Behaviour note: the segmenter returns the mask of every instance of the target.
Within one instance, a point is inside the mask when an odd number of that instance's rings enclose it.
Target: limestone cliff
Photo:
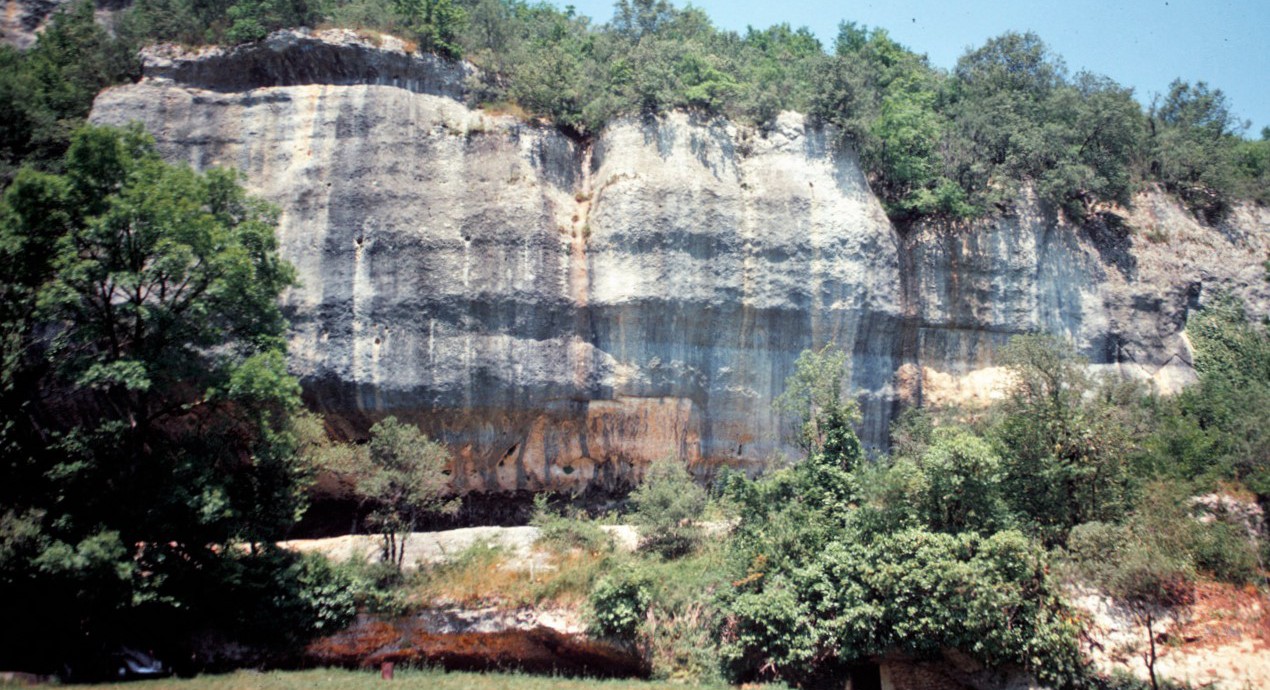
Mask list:
[[[853,354],[849,383],[864,407],[863,437],[878,445],[899,402],[989,396],[999,377],[993,358],[1010,334],[1041,329],[1070,337],[1091,360],[1174,388],[1193,377],[1183,327],[1187,313],[1214,287],[1232,289],[1262,309],[1270,299],[1264,275],[1270,213],[1245,207],[1222,229],[1200,226],[1161,194],[1144,194],[1125,221],[1072,227],[1027,198],[1012,216],[968,225],[892,226],[869,188],[854,154],[830,132],[788,112],[765,130],[680,113],[617,121],[589,142],[575,140],[553,127],[469,108],[462,102],[468,67],[406,54],[392,38],[373,45],[349,32],[282,32],[257,45],[189,53],[170,48],[148,51],[145,80],[103,92],[91,117],[101,123],[143,122],[171,160],[239,168],[251,189],[282,207],[281,252],[299,268],[302,284],[285,297],[292,322],[291,360],[311,402],[353,435],[389,412],[419,423],[454,448],[458,485],[471,490],[619,487],[651,459],[674,454],[702,469],[720,463],[755,467],[786,451],[771,405],[800,350],[833,341]]]

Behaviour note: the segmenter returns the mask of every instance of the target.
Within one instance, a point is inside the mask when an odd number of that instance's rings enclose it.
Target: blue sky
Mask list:
[[[1256,139],[1262,127],[1270,126],[1270,0],[1066,0],[1054,3],[1037,0],[989,1],[880,0],[875,2],[780,2],[748,0],[698,0],[690,4],[705,10],[716,26],[737,31],[780,23],[809,27],[829,48],[841,19],[887,29],[893,38],[919,53],[925,53],[936,67],[950,68],[966,49],[1008,30],[1037,32],[1074,72],[1084,69],[1103,74],[1133,89],[1145,105],[1154,93],[1165,93],[1173,78],[1204,82],[1225,92],[1236,116],[1253,122],[1247,135]],[[612,17],[613,0],[554,0],[558,6],[573,5],[579,12],[602,24]],[[675,0],[676,7],[689,4]]]

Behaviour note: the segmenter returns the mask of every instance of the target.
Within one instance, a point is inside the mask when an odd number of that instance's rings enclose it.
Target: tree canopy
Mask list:
[[[809,30],[782,24],[738,33],[717,29],[701,10],[658,0],[621,0],[610,22],[601,24],[567,9],[515,0],[283,0],[204,3],[191,0],[138,0],[117,18],[112,36],[93,24],[91,3],[81,2],[58,16],[29,53],[0,49],[0,94],[10,94],[0,129],[0,175],[10,174],[23,159],[55,166],[71,130],[82,120],[99,88],[137,76],[136,46],[165,39],[191,44],[251,42],[283,27],[330,25],[394,32],[428,52],[471,60],[483,69],[470,86],[471,101],[547,118],[582,136],[591,136],[615,117],[683,109],[767,125],[783,110],[798,110],[835,126],[843,142],[858,148],[872,186],[894,219],[966,218],[1008,211],[1026,183],[1045,201],[1077,221],[1129,200],[1142,182],[1159,182],[1208,222],[1217,222],[1240,198],[1270,204],[1270,140],[1249,141],[1220,88],[1178,81],[1145,113],[1129,89],[1104,76],[1082,72],[1073,75],[1036,33],[1006,32],[965,53],[951,71],[936,69],[925,57],[895,42],[885,30],[843,21],[833,46],[823,46]]]
[[[1004,473],[1001,461],[990,444],[965,431],[932,432],[919,458],[876,465],[864,459],[858,441],[816,447],[800,464],[751,483],[731,474],[725,480],[725,496],[736,506],[738,522],[729,545],[732,586],[721,592],[723,660],[733,680],[782,680],[803,688],[827,685],[861,661],[897,652],[929,656],[953,647],[992,667],[1011,665],[1028,669],[1049,687],[1077,687],[1087,673],[1077,645],[1078,629],[1064,608],[1055,582],[1048,576],[1047,555],[1040,544],[1013,528],[1002,485]],[[808,350],[787,385],[797,391],[815,363],[835,362],[821,382],[834,381],[843,357]],[[827,437],[856,437],[848,420],[832,419],[822,431]]]
[[[50,637],[38,642],[47,651],[106,630],[118,635],[141,615],[186,621],[221,620],[254,604],[252,598],[226,606],[234,582],[266,561],[242,557],[269,552],[303,510],[304,467],[297,462],[290,415],[299,407],[299,385],[287,372],[279,293],[293,282],[294,270],[277,256],[274,232],[277,210],[243,192],[234,173],[215,169],[204,174],[164,163],[142,130],[87,127],[75,133],[57,174],[22,169],[0,201],[0,252],[9,267],[0,286],[3,334],[0,490],[4,528],[0,532],[0,588],[9,602],[30,602]],[[265,578],[298,576],[273,554]],[[9,630],[26,638],[29,629]]]

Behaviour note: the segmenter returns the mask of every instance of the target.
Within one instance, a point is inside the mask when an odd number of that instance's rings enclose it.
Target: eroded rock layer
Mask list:
[[[408,55],[390,38],[373,46],[348,31],[287,33],[235,50],[151,50],[142,82],[108,90],[98,98],[92,117],[97,123],[143,122],[171,160],[241,169],[250,188],[282,207],[281,251],[299,270],[301,284],[285,296],[292,322],[291,358],[310,401],[352,437],[387,413],[419,423],[454,448],[456,482],[466,490],[621,487],[653,459],[673,455],[703,469],[722,463],[754,468],[790,450],[771,406],[800,351],[832,342],[852,353],[849,383],[862,402],[865,441],[881,445],[895,408],[904,402],[984,398],[1000,383],[994,357],[1010,334],[1042,330],[1068,336],[1095,364],[1115,366],[1171,389],[1194,377],[1182,328],[1187,314],[1215,287],[1230,289],[1263,309],[1269,296],[1263,276],[1270,219],[1264,210],[1243,209],[1220,231],[1200,226],[1158,193],[1145,195],[1125,221],[1072,227],[1026,198],[1011,217],[964,226],[893,227],[871,193],[855,156],[832,132],[788,112],[764,130],[681,114],[620,120],[584,143],[554,128],[466,107],[462,100],[469,67]]]

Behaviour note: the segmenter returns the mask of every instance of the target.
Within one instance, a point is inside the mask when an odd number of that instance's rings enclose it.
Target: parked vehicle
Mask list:
[[[120,679],[140,679],[161,677],[170,675],[170,671],[163,662],[149,653],[127,647],[121,647],[113,656],[116,668],[116,677]]]

